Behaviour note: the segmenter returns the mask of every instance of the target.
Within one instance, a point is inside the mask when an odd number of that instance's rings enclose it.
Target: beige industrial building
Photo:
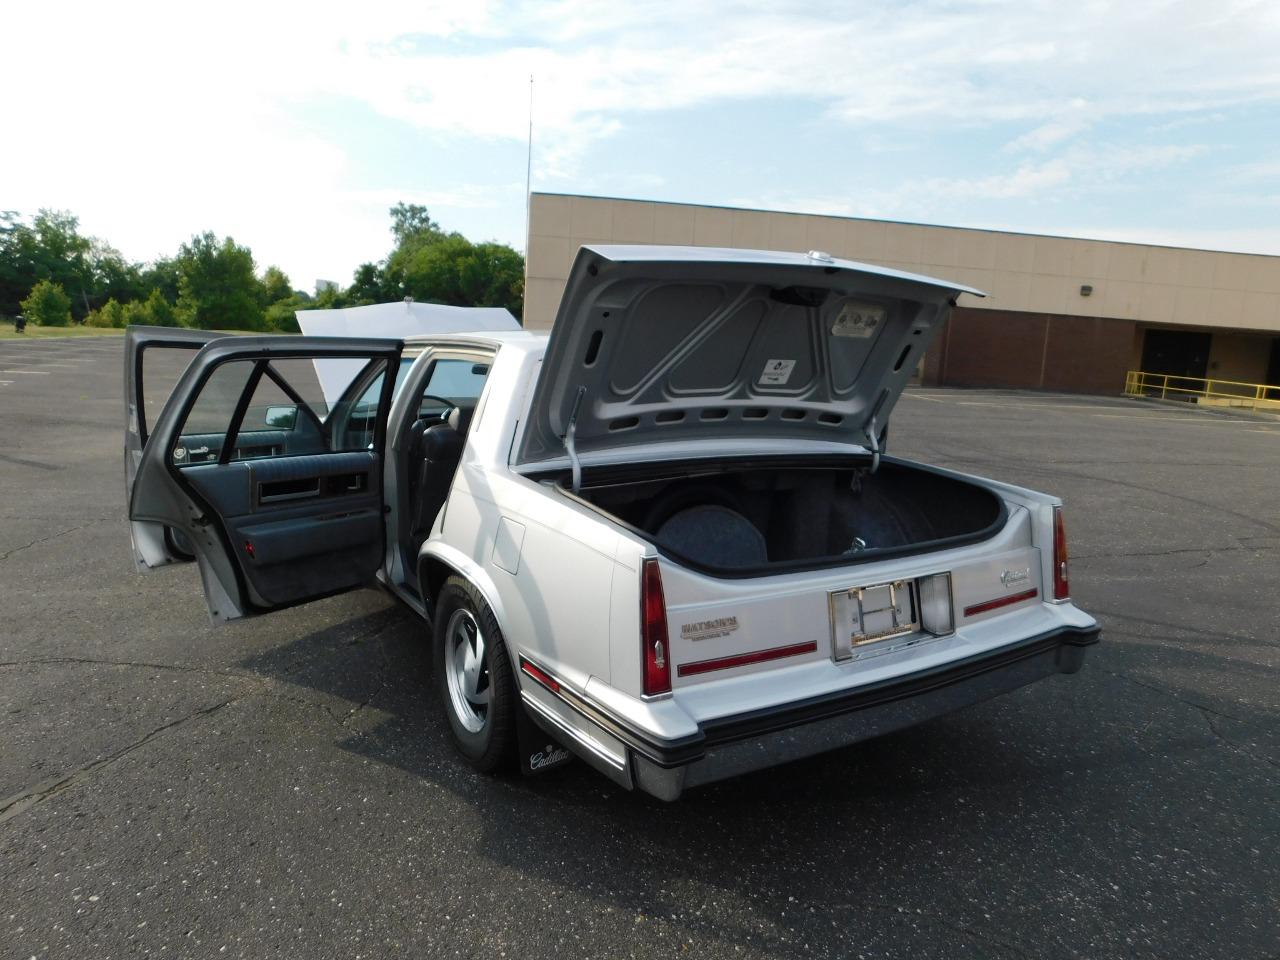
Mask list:
[[[1119,394],[1130,370],[1253,384],[1280,384],[1280,257],[839,217],[534,192],[530,204],[524,323],[530,329],[550,328],[575,252],[590,243],[645,243],[828,252],[836,256],[950,279],[986,291],[987,299],[964,296],[922,364],[921,375],[926,384],[992,386]],[[1217,393],[1251,392],[1219,383]]]

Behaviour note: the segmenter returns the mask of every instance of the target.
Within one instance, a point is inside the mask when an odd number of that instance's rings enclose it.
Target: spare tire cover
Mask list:
[[[768,559],[765,539],[761,532],[743,515],[724,506],[707,504],[687,508],[676,513],[663,523],[655,535],[660,544],[699,564],[716,567],[748,567],[764,565]]]

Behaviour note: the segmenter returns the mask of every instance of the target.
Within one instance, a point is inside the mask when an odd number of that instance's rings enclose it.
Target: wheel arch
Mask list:
[[[505,608],[495,584],[487,571],[472,559],[456,548],[439,542],[424,544],[417,561],[417,575],[419,590],[426,610],[434,617],[435,599],[445,581],[452,575],[462,576],[478,590],[492,611],[504,636],[510,645],[511,638]]]

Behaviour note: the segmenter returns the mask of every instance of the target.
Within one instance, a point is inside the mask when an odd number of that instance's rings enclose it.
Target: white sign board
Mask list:
[[[335,309],[300,310],[295,312],[303,335],[312,336],[349,337],[396,339],[421,335],[478,332],[516,331],[522,328],[512,314],[503,308],[450,306],[440,304],[397,301],[390,303]],[[315,362],[318,380],[330,408],[365,363],[358,360],[327,360]]]

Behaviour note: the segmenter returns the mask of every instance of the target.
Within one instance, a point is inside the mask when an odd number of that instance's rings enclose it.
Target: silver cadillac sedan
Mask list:
[[[892,409],[958,296],[982,294],[954,283],[809,253],[605,245],[580,249],[550,336],[512,330],[403,338],[227,337],[196,331],[131,327],[127,337],[125,462],[134,553],[140,570],[196,562],[211,614],[218,622],[259,615],[379,581],[426,621],[441,712],[462,757],[482,773],[518,764],[531,774],[578,757],[621,786],[673,801],[688,788],[872,738],[1081,666],[1100,628],[1071,602],[1062,503],[1051,495],[891,457],[886,449]],[[166,401],[148,406],[161,356],[181,358]]]

